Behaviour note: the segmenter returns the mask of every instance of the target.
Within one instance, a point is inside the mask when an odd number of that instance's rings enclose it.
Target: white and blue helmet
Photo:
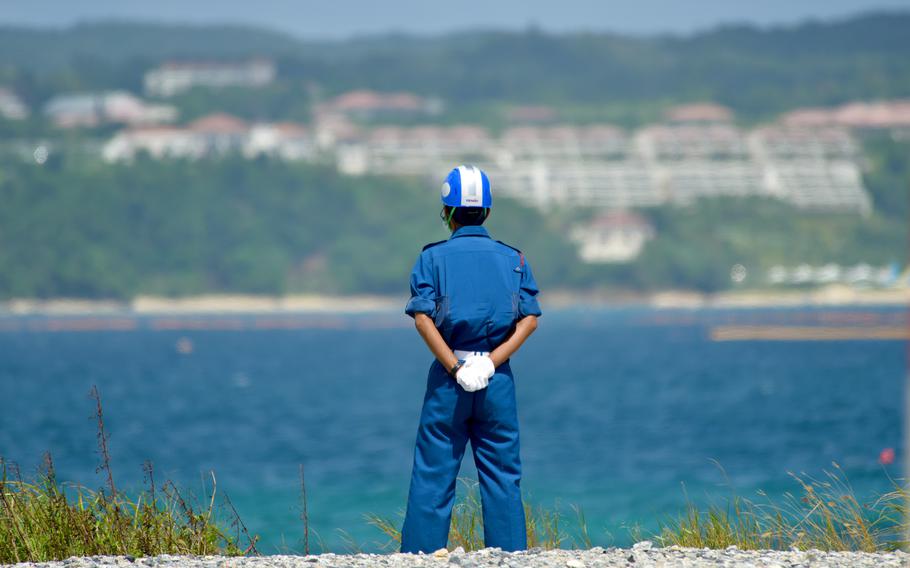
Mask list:
[[[473,207],[492,208],[492,198],[490,182],[486,174],[479,167],[468,165],[462,165],[453,169],[448,175],[442,186],[441,195],[443,204],[452,207]]]

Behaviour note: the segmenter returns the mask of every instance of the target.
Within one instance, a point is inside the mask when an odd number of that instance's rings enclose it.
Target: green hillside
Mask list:
[[[354,88],[416,92],[440,96],[455,107],[502,102],[546,103],[564,107],[598,108],[603,106],[711,99],[731,106],[748,120],[761,118],[796,106],[837,104],[852,99],[910,97],[910,12],[870,14],[842,21],[773,28],[725,27],[689,36],[628,37],[603,33],[551,34],[532,29],[521,32],[471,32],[432,37],[408,36],[381,36],[339,41],[308,42],[274,32],[242,27],[199,27],[113,22],[81,25],[60,30],[0,27],[0,83],[12,83],[35,105],[46,99],[56,89],[141,88],[141,73],[165,59],[270,56],[278,62],[281,81],[301,96],[314,86],[326,95]]]
[[[130,166],[56,156],[42,167],[18,161],[0,164],[0,298],[31,296],[48,297],[127,298],[137,294],[187,295],[207,292],[286,293],[297,292],[406,294],[408,274],[422,244],[448,237],[438,215],[437,182],[372,177],[348,178],[321,167],[264,160],[247,161],[233,158],[195,162],[140,160]],[[730,287],[729,271],[733,263],[743,263],[756,276],[775,263],[905,263],[907,219],[910,214],[910,145],[882,139],[870,144],[870,171],[866,181],[876,203],[872,217],[798,212],[780,201],[720,199],[702,201],[683,209],[665,207],[643,211],[659,232],[636,262],[626,265],[586,265],[577,260],[574,245],[567,240],[569,223],[589,211],[551,211],[544,215],[510,199],[498,198],[488,227],[496,237],[524,249],[540,284],[548,289],[604,289],[642,292],[670,287],[710,291]]]

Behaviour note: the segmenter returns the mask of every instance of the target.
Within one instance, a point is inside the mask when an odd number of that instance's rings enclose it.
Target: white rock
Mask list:
[[[566,561],[566,566],[569,568],[585,568],[585,564],[581,561],[573,558]]]
[[[632,548],[633,551],[637,551],[650,550],[653,546],[653,542],[646,540],[634,544]]]
[[[433,556],[438,558],[442,558],[447,557],[449,553],[447,549],[445,548],[441,548],[433,552]]]

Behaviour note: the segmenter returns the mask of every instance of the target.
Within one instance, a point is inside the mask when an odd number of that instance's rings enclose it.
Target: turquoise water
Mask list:
[[[405,504],[415,432],[429,356],[405,315],[382,315],[296,319],[290,329],[262,329],[255,319],[232,319],[229,330],[165,330],[160,321],[140,320],[127,331],[47,332],[42,319],[7,319],[0,337],[0,455],[32,472],[50,450],[61,478],[100,488],[91,385],[97,385],[102,395],[116,481],[122,487],[142,487],[142,462],[152,460],[158,481],[169,478],[200,494],[209,470],[217,475],[219,493],[227,492],[248,528],[261,536],[260,551],[301,550],[299,464],[305,464],[310,524],[330,550],[344,551],[348,537],[369,550],[386,540],[363,520],[366,512],[395,518]],[[536,505],[582,506],[595,544],[628,544],[631,524],[649,528],[681,509],[686,496],[703,504],[729,494],[731,487],[748,498],[759,488],[773,494],[799,489],[787,472],[821,475],[836,460],[862,495],[887,489],[901,459],[901,406],[906,360],[906,345],[899,341],[711,342],[710,325],[729,323],[785,323],[808,325],[830,322],[899,321],[903,314],[894,310],[854,311],[773,310],[757,311],[658,311],[632,309],[548,312],[539,329],[513,363],[518,388],[525,494]],[[877,463],[881,449],[895,447],[899,461],[888,467]],[[192,343],[192,353],[182,354],[176,347],[182,337]],[[469,453],[461,474],[474,476]],[[219,327],[202,320],[182,327]]]

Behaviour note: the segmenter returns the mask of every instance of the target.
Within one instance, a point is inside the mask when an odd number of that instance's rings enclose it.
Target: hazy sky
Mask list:
[[[730,22],[748,22],[765,25],[794,23],[810,18],[831,19],[877,9],[910,9],[910,0],[634,0],[630,1],[590,0],[463,0],[445,3],[431,0],[246,0],[241,2],[231,0],[0,0],[0,22],[46,26],[61,26],[77,22],[110,18],[195,23],[243,23],[284,30],[302,37],[323,38],[392,31],[427,33],[475,28],[523,28],[533,24],[550,31],[585,29],[633,33],[688,32]]]

